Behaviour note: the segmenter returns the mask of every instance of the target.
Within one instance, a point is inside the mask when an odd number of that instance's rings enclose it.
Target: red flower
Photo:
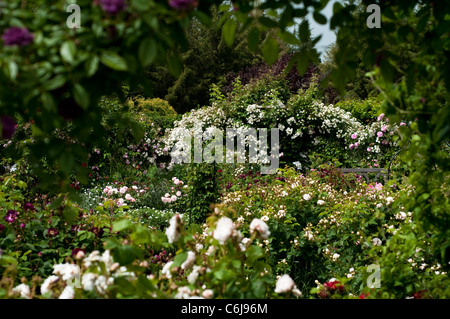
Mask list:
[[[369,293],[366,294],[362,293],[359,297],[360,299],[364,299],[368,297],[369,295]]]

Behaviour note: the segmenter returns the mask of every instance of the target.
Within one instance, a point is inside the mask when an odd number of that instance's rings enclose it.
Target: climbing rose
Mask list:
[[[6,30],[2,37],[3,41],[6,46],[12,46],[16,45],[21,46],[25,46],[31,43],[32,43],[34,37],[33,36],[26,28],[15,27],[11,27],[7,29]]]

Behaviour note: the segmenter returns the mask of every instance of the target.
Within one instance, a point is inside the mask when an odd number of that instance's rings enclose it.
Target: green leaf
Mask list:
[[[249,31],[247,39],[248,41],[248,46],[251,51],[254,52],[257,50],[260,42],[260,32],[258,28],[256,27],[254,27]]]
[[[70,206],[65,206],[64,210],[63,211],[63,216],[64,220],[69,224],[67,225],[72,225],[76,221],[78,216],[78,212],[75,208],[75,207],[68,205]]]
[[[194,12],[194,16],[204,25],[206,26],[210,26],[212,22],[212,21],[209,15],[199,10],[195,10]]]
[[[90,77],[94,75],[97,72],[99,64],[99,59],[98,55],[94,54],[93,54],[86,60],[85,65],[85,70],[87,74],[88,77]]]
[[[76,46],[74,42],[72,41],[66,41],[61,45],[60,49],[60,53],[63,60],[63,61],[68,63],[71,64],[75,61],[74,60],[76,52]]]
[[[388,82],[392,82],[393,81],[394,73],[394,68],[386,58],[382,58],[380,62],[380,69],[382,77]]]
[[[77,84],[74,85],[74,89],[73,91],[75,100],[83,109],[87,109],[89,105],[90,99],[88,91],[84,89],[84,88],[82,85],[77,83]]]
[[[113,254],[114,260],[116,260],[121,265],[126,265],[130,264],[140,255],[138,249],[132,246],[127,245],[123,245],[114,249]]]
[[[56,105],[52,95],[48,92],[43,92],[41,95],[41,101],[44,108],[45,109],[49,111],[55,109]]]
[[[100,60],[103,64],[112,69],[118,71],[127,71],[128,69],[127,63],[126,63],[125,59],[115,52],[109,51],[105,51],[107,52],[103,52],[100,58]]]
[[[66,77],[63,75],[58,75],[53,78],[45,82],[44,81],[43,87],[47,90],[49,91],[54,90],[63,86],[66,82]]]
[[[299,36],[302,43],[306,43],[310,41],[311,37],[311,33],[308,20],[304,19],[300,24],[299,29]]]
[[[225,23],[223,27],[222,32],[223,38],[226,44],[230,47],[231,47],[234,41],[236,32],[236,23],[233,19],[229,18]]]
[[[75,160],[73,154],[72,155],[70,151],[67,151],[63,152],[60,158],[60,162],[61,170],[67,175],[69,175],[70,174],[75,163]]]
[[[278,23],[275,21],[267,17],[263,17],[265,16],[259,18],[259,22],[266,27],[271,28],[276,28],[278,27]]]
[[[64,199],[64,196],[62,195],[61,194],[58,198],[54,199],[50,205],[49,205],[48,209],[50,210],[54,210],[60,206],[61,206],[62,203]]]
[[[299,40],[293,34],[289,32],[284,32],[280,33],[280,38],[285,42],[290,44],[299,45],[301,44]]]
[[[186,252],[184,252],[179,254],[174,257],[174,261],[173,266],[176,267],[180,267],[187,258],[188,257],[188,253]]]
[[[18,73],[18,67],[17,63],[13,61],[9,61],[8,64],[8,71],[10,79],[14,81],[17,77]]]
[[[112,232],[119,232],[129,228],[132,226],[132,222],[131,221],[126,219],[124,219],[114,222],[112,230]]]
[[[150,9],[151,2],[147,0],[132,0],[132,6],[133,6],[139,11],[145,11],[149,9]]]
[[[279,49],[278,41],[274,38],[269,38],[263,43],[262,50],[263,56],[268,65],[272,65],[273,64],[277,61],[278,57]]]
[[[327,18],[322,14],[316,11],[313,13],[313,17],[316,22],[320,24],[325,25],[327,22]]]
[[[147,66],[152,63],[155,59],[157,55],[157,45],[156,41],[152,38],[145,38],[141,43],[139,47],[138,53],[140,62],[143,66]]]

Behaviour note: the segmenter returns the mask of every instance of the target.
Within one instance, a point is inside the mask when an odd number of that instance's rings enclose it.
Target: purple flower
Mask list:
[[[124,10],[127,6],[127,5],[125,2],[125,0],[100,0],[100,2],[102,9],[110,14],[116,14]]]
[[[0,224],[0,232],[2,232],[5,228],[6,227],[2,224]]]
[[[24,205],[24,209],[25,211],[29,210],[33,210],[35,209],[33,204],[29,203],[27,203]]]
[[[23,228],[27,225],[25,223],[21,223],[20,226],[20,228]]]
[[[11,224],[12,223],[16,221],[17,217],[17,212],[13,210],[8,210],[6,216],[5,214],[4,220]]]
[[[34,37],[33,36],[26,28],[14,27],[10,27],[4,32],[2,38],[6,46],[12,46],[16,45],[21,46],[25,46],[31,43],[32,43]]]
[[[192,9],[198,6],[198,1],[196,0],[170,0],[169,3],[169,5],[173,8],[177,10],[184,11]]]
[[[56,237],[59,233],[59,231],[55,228],[48,228],[47,231],[47,235],[50,237]]]
[[[16,124],[13,118],[9,116],[5,115],[1,117],[2,133],[2,137],[5,139],[10,139],[14,133],[16,129]]]

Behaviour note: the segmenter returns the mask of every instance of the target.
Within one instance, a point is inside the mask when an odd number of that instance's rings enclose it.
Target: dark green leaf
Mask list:
[[[132,0],[132,5],[139,11],[145,11],[149,9],[150,9],[151,2],[147,0]]]
[[[58,75],[53,78],[45,82],[43,85],[45,89],[50,91],[61,87],[65,84],[66,80],[66,77],[63,75]]]
[[[115,52],[109,51],[105,51],[107,52],[103,52],[100,58],[100,61],[105,65],[110,68],[114,70],[121,71],[127,71],[128,69],[125,59]]]
[[[271,28],[276,28],[278,27],[278,23],[275,21],[267,17],[263,17],[265,16],[259,18],[259,22],[266,27]]]
[[[316,22],[320,24],[325,25],[327,22],[327,18],[322,14],[316,11],[313,13],[313,17]]]
[[[65,206],[65,207],[63,211],[63,216],[64,220],[69,224],[67,225],[72,225],[76,220],[78,216],[78,212],[75,208],[75,207],[68,205],[70,206]]]
[[[268,38],[263,44],[262,49],[264,60],[268,63],[266,64],[271,65],[276,62],[278,58],[279,48],[278,41],[274,38]]]
[[[83,109],[87,109],[89,105],[90,99],[88,91],[80,84],[79,85],[78,83],[74,85],[74,91],[73,89],[74,94],[74,97],[76,101]]]
[[[157,55],[157,45],[156,41],[152,38],[145,38],[141,43],[139,47],[139,51],[138,52],[140,61],[143,66],[147,66],[152,63],[155,59]]]
[[[234,41],[236,32],[236,23],[233,19],[229,18],[225,23],[223,27],[222,32],[223,38],[226,44],[230,47],[231,47]]]
[[[311,33],[308,20],[304,19],[300,24],[299,29],[299,36],[302,43],[306,43],[310,41],[311,37]]]
[[[248,34],[248,45],[250,50],[254,52],[257,50],[260,42],[260,32],[258,28],[255,27],[251,29]]]
[[[85,65],[85,69],[87,73],[87,76],[90,77],[94,75],[97,72],[99,63],[99,59],[98,55],[94,54],[95,55],[92,55],[86,60]]]

